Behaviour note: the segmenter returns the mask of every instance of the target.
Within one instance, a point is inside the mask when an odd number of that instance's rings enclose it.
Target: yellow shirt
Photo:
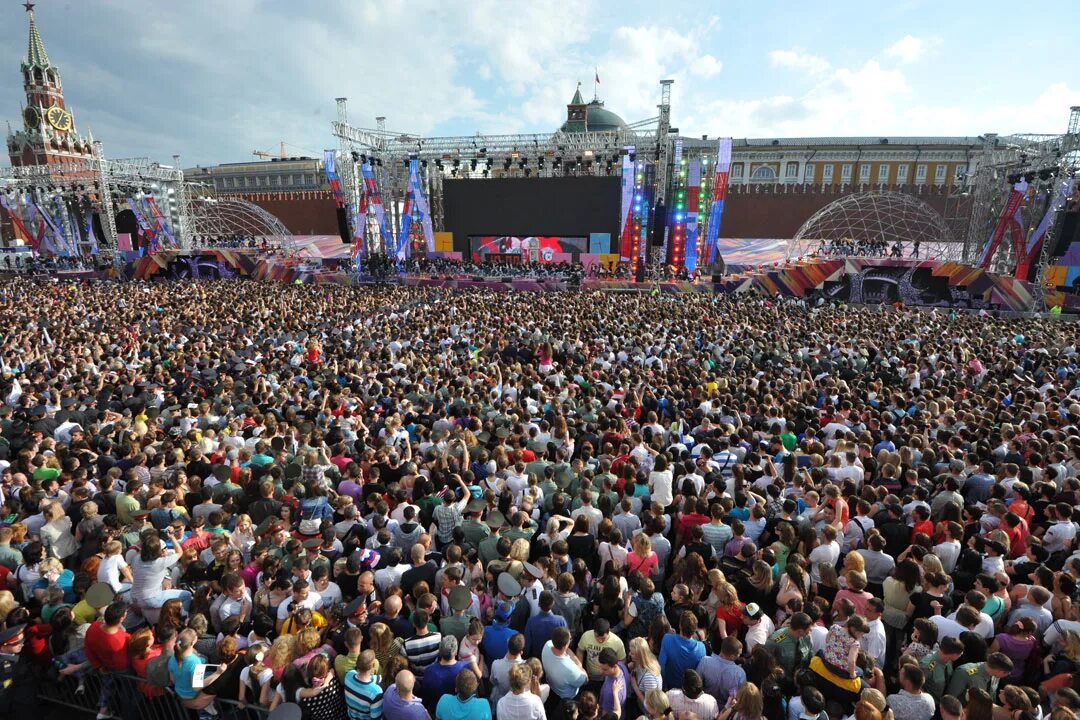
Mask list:
[[[99,615],[99,611],[91,606],[83,599],[73,606],[72,610],[75,626],[91,623],[97,619]]]

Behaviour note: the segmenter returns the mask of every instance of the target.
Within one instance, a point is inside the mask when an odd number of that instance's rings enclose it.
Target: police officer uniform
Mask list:
[[[19,625],[0,632],[0,716],[15,718],[31,717],[35,714],[37,706],[37,680],[28,661],[20,655],[23,648],[25,625]]]
[[[996,698],[999,679],[991,675],[987,670],[984,662],[978,663],[966,663],[956,668],[948,685],[948,694],[961,699],[965,698],[967,690],[972,687],[983,689],[989,694],[991,698]]]
[[[920,665],[924,672],[925,680],[923,689],[937,701],[943,697],[953,671],[953,665],[951,661],[946,661],[941,658],[938,650],[934,650],[920,660]]]
[[[813,655],[812,642],[808,633],[802,637],[796,637],[789,627],[783,627],[772,634],[765,643],[765,648],[776,657],[779,665],[789,677],[793,677],[796,670]]]

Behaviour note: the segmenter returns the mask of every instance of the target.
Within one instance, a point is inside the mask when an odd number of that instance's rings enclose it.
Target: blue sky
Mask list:
[[[185,165],[247,160],[254,149],[274,151],[283,139],[290,154],[315,153],[336,144],[330,133],[335,96],[348,96],[353,124],[373,126],[375,115],[386,115],[389,128],[429,135],[549,131],[559,126],[577,80],[591,97],[594,66],[600,71],[600,98],[629,122],[654,116],[661,78],[674,77],[672,121],[686,135],[750,137],[865,135],[976,135],[986,132],[1063,132],[1070,104],[1080,104],[1080,83],[1069,51],[1080,23],[1080,1],[1049,0],[1031,8],[997,0],[901,0],[887,4],[860,2],[723,1],[479,0],[464,2],[340,0],[40,0],[35,15],[51,59],[60,69],[79,132],[93,131],[111,157],[147,156],[167,162],[177,152]],[[16,0],[0,4],[0,116],[17,125],[22,94],[18,65],[26,51],[26,14]]]

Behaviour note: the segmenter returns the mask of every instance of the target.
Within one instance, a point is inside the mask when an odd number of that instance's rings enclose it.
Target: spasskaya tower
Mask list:
[[[29,34],[27,56],[21,64],[26,103],[22,113],[22,129],[8,134],[7,143],[11,166],[39,165],[76,162],[90,159],[92,155],[92,136],[86,140],[76,133],[73,116],[65,104],[59,69],[51,63],[36,25],[32,1],[24,4],[28,16]]]

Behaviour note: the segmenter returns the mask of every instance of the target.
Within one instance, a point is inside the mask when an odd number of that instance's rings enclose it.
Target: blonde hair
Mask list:
[[[753,720],[762,716],[763,712],[763,698],[757,685],[751,682],[747,682],[740,687],[737,693],[735,706],[738,714],[745,720]]]
[[[296,647],[298,655],[302,656],[315,649],[321,645],[321,639],[319,631],[311,627],[301,629],[296,635],[297,639]]]
[[[265,654],[264,661],[265,665],[273,669],[283,668],[293,661],[298,656],[297,649],[297,641],[294,635],[288,634],[286,635],[281,635],[275,639],[271,645],[270,650]]]
[[[642,532],[637,535],[634,538],[633,544],[634,550],[638,555],[647,558],[652,551],[651,544],[651,540],[645,532]]]
[[[630,640],[629,647],[630,654],[636,666],[640,667],[649,672],[659,679],[662,672],[661,667],[658,660],[652,651],[645,637],[636,637]]]
[[[369,631],[369,648],[373,650],[377,655],[384,654],[389,650],[394,640],[394,636],[390,629],[386,624],[380,622],[372,625]]]
[[[845,576],[849,571],[865,572],[865,559],[860,553],[854,552],[849,552],[845,557],[843,568]]]
[[[48,504],[44,510],[44,514],[48,521],[53,521],[61,518],[65,516],[62,504],[56,501],[53,501]]]
[[[735,586],[725,580],[715,586],[714,591],[717,597],[717,603],[719,607],[729,608],[739,604],[739,599]]]
[[[38,566],[38,571],[42,576],[49,571],[53,570],[59,573],[63,573],[64,567],[62,563],[58,558],[48,557],[41,561]]]
[[[513,543],[510,554],[510,559],[522,562],[527,562],[531,551],[531,547],[529,541],[522,538],[518,538]]]
[[[659,689],[651,689],[645,694],[644,703],[646,711],[651,714],[667,714],[671,708],[669,699],[665,692]]]
[[[7,617],[7,615],[19,605],[11,591],[7,590],[0,590],[0,617]]]

